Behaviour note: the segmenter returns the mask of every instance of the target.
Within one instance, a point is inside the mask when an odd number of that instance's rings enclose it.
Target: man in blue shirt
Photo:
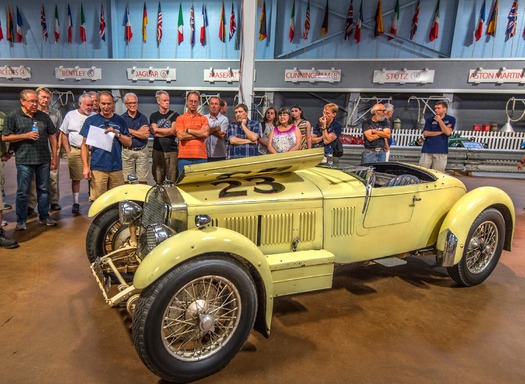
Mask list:
[[[325,157],[332,156],[334,151],[333,149],[337,138],[339,138],[342,132],[342,125],[335,120],[338,110],[338,106],[334,103],[327,103],[323,109],[323,116],[319,118],[319,122],[315,126],[312,131],[311,141],[313,148],[320,147],[324,147],[324,153]],[[333,159],[334,165],[338,165],[337,159]]]
[[[122,147],[129,147],[133,144],[128,130],[126,121],[120,116],[114,113],[114,102],[113,95],[109,92],[105,91],[100,93],[99,100],[99,104],[100,112],[86,119],[80,133],[83,138],[81,149],[82,160],[83,164],[83,177],[90,180],[90,200],[94,201],[101,195],[108,190],[117,186],[125,184],[122,171]],[[105,134],[112,134],[113,138],[111,152],[92,145],[91,152],[91,161],[89,161],[89,150],[86,142],[91,129],[103,129]]]
[[[234,107],[236,121],[229,124],[227,136],[229,145],[229,159],[242,158],[259,155],[258,146],[258,140],[261,132],[260,123],[256,121],[248,119],[248,107],[244,104],[239,104]]]
[[[419,165],[427,168],[431,168],[439,171],[444,172],[447,164],[448,148],[448,138],[451,134],[456,124],[456,119],[452,116],[446,114],[448,106],[445,101],[439,101],[434,105],[435,115],[427,118],[423,130],[423,135],[425,139],[422,149]]]

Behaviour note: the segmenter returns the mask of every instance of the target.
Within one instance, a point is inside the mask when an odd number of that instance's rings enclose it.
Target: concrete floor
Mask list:
[[[484,284],[471,288],[458,288],[442,268],[433,267],[431,259],[411,259],[407,265],[396,268],[349,266],[338,267],[333,289],[278,299],[275,306],[271,338],[265,339],[257,333],[252,334],[242,350],[224,370],[200,383],[428,383],[525,383],[525,327],[525,214],[524,180],[462,177],[469,188],[484,185],[500,186],[510,194],[516,206],[517,220],[513,252],[505,252],[498,267]],[[62,211],[52,215],[60,224],[54,228],[41,227],[33,215],[25,232],[14,232],[15,210],[5,211],[4,218],[11,222],[6,231],[20,242],[21,247],[15,250],[0,249],[0,383],[157,383],[162,382],[143,365],[135,351],[130,334],[130,320],[124,310],[112,309],[107,306],[89,269],[85,253],[85,235],[89,225],[86,183],[82,183],[82,216],[73,217],[66,161],[61,161]],[[15,173],[13,161],[6,166],[6,189],[9,202],[14,203]]]

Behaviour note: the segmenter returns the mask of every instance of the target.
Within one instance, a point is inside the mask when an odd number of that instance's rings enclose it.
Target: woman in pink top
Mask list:
[[[268,139],[268,151],[271,153],[279,153],[299,150],[301,146],[302,136],[298,127],[292,124],[292,120],[291,111],[287,108],[281,108],[278,113],[278,117],[279,125],[272,130]]]

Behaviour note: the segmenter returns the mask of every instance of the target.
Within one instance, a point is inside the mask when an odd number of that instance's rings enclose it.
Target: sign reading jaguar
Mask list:
[[[503,249],[510,250],[515,219],[513,204],[505,191],[491,187],[481,187],[468,192],[461,181],[443,173],[401,163],[384,163],[341,169],[318,166],[323,157],[323,149],[309,150],[188,166],[177,184],[166,184],[161,186],[127,185],[110,190],[92,204],[89,215],[95,216],[87,236],[87,252],[91,267],[109,306],[125,306],[132,316],[132,331],[135,347],[142,360],[151,371],[168,381],[187,382],[206,377],[225,367],[240,349],[253,329],[269,337],[274,299],[279,296],[331,288],[336,265],[374,260],[383,265],[405,263],[408,256],[435,254],[437,264],[447,268],[451,277],[460,285],[470,286],[482,283],[496,266]]]

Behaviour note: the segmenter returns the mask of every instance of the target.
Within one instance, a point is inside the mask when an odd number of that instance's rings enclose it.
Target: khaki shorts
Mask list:
[[[448,154],[437,154],[425,153],[421,153],[420,159],[419,161],[419,165],[424,167],[429,168],[443,172],[445,172],[446,165],[447,161]]]
[[[68,164],[70,179],[72,180],[79,181],[83,179],[83,165],[81,155],[81,150],[71,146],[71,150],[68,156]]]
[[[93,170],[91,171],[90,192],[90,200],[93,201],[95,200],[107,191],[113,188],[124,184],[124,180],[122,171],[117,171],[109,172],[103,171]]]

